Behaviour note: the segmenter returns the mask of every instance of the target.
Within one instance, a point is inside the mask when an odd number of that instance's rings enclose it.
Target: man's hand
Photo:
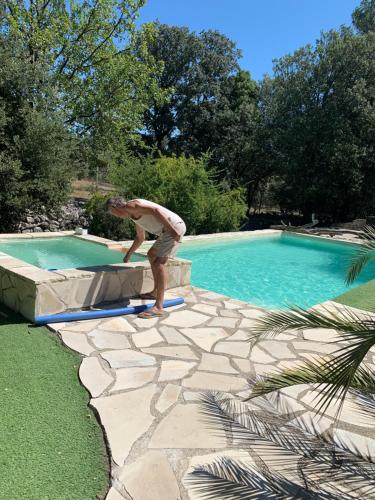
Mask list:
[[[124,258],[123,257],[123,261],[124,263],[128,263],[130,261],[131,257],[131,255],[126,254]]]
[[[123,259],[124,264],[125,263],[128,263],[129,262],[131,257],[131,252],[130,254],[128,249],[126,249],[126,253]]]

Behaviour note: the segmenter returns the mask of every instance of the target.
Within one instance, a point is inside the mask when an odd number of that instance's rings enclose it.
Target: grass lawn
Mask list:
[[[349,291],[334,299],[335,302],[372,312],[375,312],[375,280],[371,280],[363,285],[353,289]]]
[[[24,319],[8,310],[0,308],[0,479],[0,500],[93,500],[104,497],[108,483],[109,468],[101,429],[93,413],[87,406],[89,398],[85,389],[80,385],[77,373],[81,357],[63,347],[60,341],[44,327],[31,327]]]

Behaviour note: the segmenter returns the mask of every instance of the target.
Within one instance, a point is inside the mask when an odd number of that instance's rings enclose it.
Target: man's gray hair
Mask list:
[[[106,206],[107,210],[111,208],[121,208],[125,206],[127,202],[124,197],[119,196],[115,196],[117,197],[112,197],[107,200],[106,202]]]

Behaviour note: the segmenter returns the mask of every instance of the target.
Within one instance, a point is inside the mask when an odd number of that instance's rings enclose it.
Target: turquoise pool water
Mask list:
[[[368,268],[351,288],[345,285],[345,271],[351,256],[355,250],[355,246],[331,241],[321,241],[289,235],[281,236],[264,236],[238,240],[194,243],[186,242],[177,255],[193,261],[192,272],[192,284],[267,308],[284,308],[291,304],[306,307],[334,298],[355,286],[375,278],[375,265]]]
[[[123,258],[123,254],[117,251],[111,250],[102,245],[86,241],[72,237],[58,237],[54,238],[42,238],[10,240],[0,240],[0,251],[39,267],[43,269],[62,269],[86,267],[101,265],[122,263]],[[132,261],[142,261],[146,259],[142,256],[133,254]]]

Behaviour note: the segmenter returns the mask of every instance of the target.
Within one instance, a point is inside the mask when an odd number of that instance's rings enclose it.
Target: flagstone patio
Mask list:
[[[245,452],[233,448],[233,442],[208,429],[200,414],[200,393],[208,390],[228,392],[241,398],[248,394],[247,378],[292,366],[297,359],[305,359],[318,354],[326,355],[339,348],[335,331],[317,330],[281,334],[275,339],[264,340],[252,347],[247,338],[249,331],[256,320],[264,314],[263,310],[243,302],[197,288],[186,287],[167,292],[168,297],[184,296],[185,304],[167,309],[164,317],[147,320],[139,319],[135,315],[70,323],[52,324],[48,326],[60,335],[63,343],[83,356],[79,372],[80,379],[92,396],[90,403],[97,412],[106,437],[111,458],[112,486],[106,498],[110,500],[130,499],[137,500],[171,500],[200,498],[187,489],[184,475],[195,464],[205,462],[214,455],[242,456]],[[314,432],[329,435],[336,443],[349,442],[358,455],[375,460],[375,419],[359,411],[354,400],[347,400],[339,423],[334,427],[334,410],[319,418],[311,411],[315,393],[309,386],[299,385],[270,396],[269,400],[278,410],[297,425]],[[131,300],[132,305],[140,304],[141,300]],[[367,361],[374,362],[371,354]]]

